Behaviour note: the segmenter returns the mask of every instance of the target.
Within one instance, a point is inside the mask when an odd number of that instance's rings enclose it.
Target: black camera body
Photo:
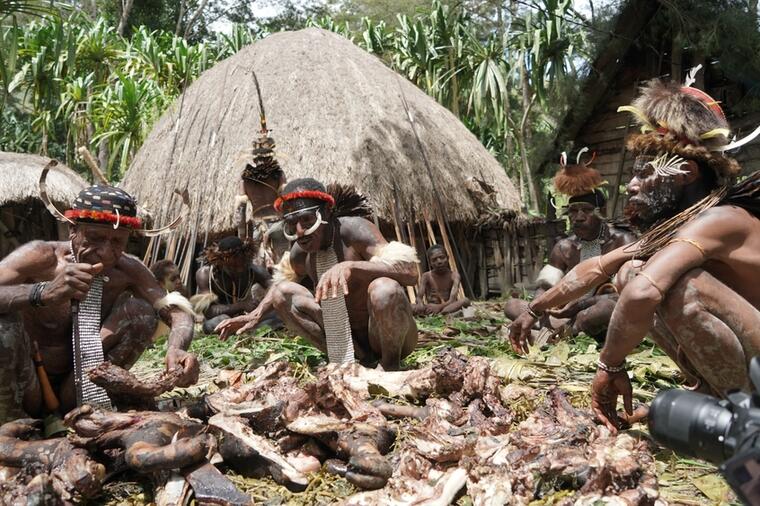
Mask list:
[[[669,390],[659,393],[651,404],[649,416],[649,429],[655,440],[677,452],[703,459],[720,466],[720,472],[745,504],[760,505],[760,393],[760,358],[756,357],[751,360],[749,373],[755,390],[752,394],[739,391],[730,391],[722,401],[714,397],[685,390]]]

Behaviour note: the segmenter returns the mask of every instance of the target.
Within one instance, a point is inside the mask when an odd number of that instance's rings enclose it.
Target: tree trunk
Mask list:
[[[682,53],[683,53],[682,48],[681,38],[679,33],[674,33],[672,40],[671,53],[671,81],[679,82],[683,82]]]
[[[207,5],[209,0],[201,0],[201,2],[197,9],[188,21],[185,27],[183,38],[187,39],[194,24],[198,19]]]
[[[455,67],[454,48],[450,48],[448,53],[449,67],[450,72],[452,72],[451,81],[451,98],[450,96],[451,112],[458,118],[460,118],[459,103],[459,92],[457,70]]]
[[[131,11],[133,6],[134,0],[121,0],[121,13],[120,18],[117,29],[117,34],[123,37]]]
[[[522,56],[520,60],[519,70],[522,88],[523,115],[518,129],[518,139],[525,182],[527,186],[530,203],[529,208],[534,211],[538,211],[538,194],[529,161],[528,154],[528,147],[531,146],[532,138],[532,125],[530,119],[530,112],[536,99],[536,94],[532,92],[524,59]]]
[[[179,12],[175,29],[175,36],[179,37],[181,33],[182,20],[185,14],[186,0],[181,0],[179,10]]]

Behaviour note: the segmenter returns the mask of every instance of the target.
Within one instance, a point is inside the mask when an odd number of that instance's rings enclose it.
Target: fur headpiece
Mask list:
[[[601,185],[603,181],[601,174],[591,166],[595,157],[594,153],[587,162],[582,162],[581,158],[584,153],[588,151],[588,148],[584,148],[577,153],[575,164],[568,165],[567,160],[567,155],[563,152],[560,158],[560,168],[556,174],[553,181],[555,189],[565,195],[572,197],[594,193],[595,189]]]
[[[737,175],[741,170],[739,164],[731,158],[723,156],[720,152],[737,147],[737,143],[729,144],[730,129],[724,113],[718,102],[702,91],[692,87],[655,79],[643,86],[640,94],[630,106],[621,106],[618,111],[632,112],[643,133],[630,136],[627,142],[628,149],[637,154],[658,155],[667,153],[699,162],[713,170],[719,179],[728,179]]]

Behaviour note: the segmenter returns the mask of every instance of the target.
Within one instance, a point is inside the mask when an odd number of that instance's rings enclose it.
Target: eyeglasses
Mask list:
[[[300,224],[303,231],[303,236],[307,236],[313,234],[321,224],[327,223],[322,220],[321,214],[319,210],[321,206],[315,206],[285,214],[283,218],[283,232],[286,238],[290,241],[294,241],[298,238],[297,234],[298,224]]]

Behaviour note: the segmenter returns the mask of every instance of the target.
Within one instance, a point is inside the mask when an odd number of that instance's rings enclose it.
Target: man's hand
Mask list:
[[[509,325],[509,337],[513,350],[517,353],[527,354],[528,350],[528,343],[532,341],[531,330],[536,321],[537,320],[526,311],[520,315]]]
[[[351,268],[349,262],[341,262],[331,268],[323,274],[319,281],[315,291],[315,299],[317,303],[324,299],[337,297],[341,293],[346,297],[349,293],[348,284],[351,277]]]
[[[608,427],[614,435],[623,425],[624,421],[618,417],[616,409],[618,396],[622,394],[627,418],[633,418],[632,386],[626,371],[612,373],[598,369],[592,384],[592,408],[598,420]]]
[[[176,385],[182,387],[187,387],[194,384],[198,381],[199,373],[199,364],[196,357],[192,354],[179,348],[168,348],[166,358],[166,369],[171,370],[177,368],[181,368],[183,373]]]
[[[581,311],[589,307],[590,305],[586,299],[581,299],[568,303],[564,307],[555,309],[548,310],[547,313],[556,318],[562,319],[567,318],[573,318]]]
[[[103,267],[102,263],[92,265],[83,263],[69,263],[56,276],[53,280],[48,283],[41,295],[43,304],[48,305],[55,305],[70,301],[72,299],[80,301],[84,299],[95,276],[102,271]]]
[[[214,332],[218,332],[221,340],[226,341],[233,333],[239,335],[255,327],[261,319],[262,316],[261,305],[258,308],[251,312],[232,318],[223,321],[217,325]]]

